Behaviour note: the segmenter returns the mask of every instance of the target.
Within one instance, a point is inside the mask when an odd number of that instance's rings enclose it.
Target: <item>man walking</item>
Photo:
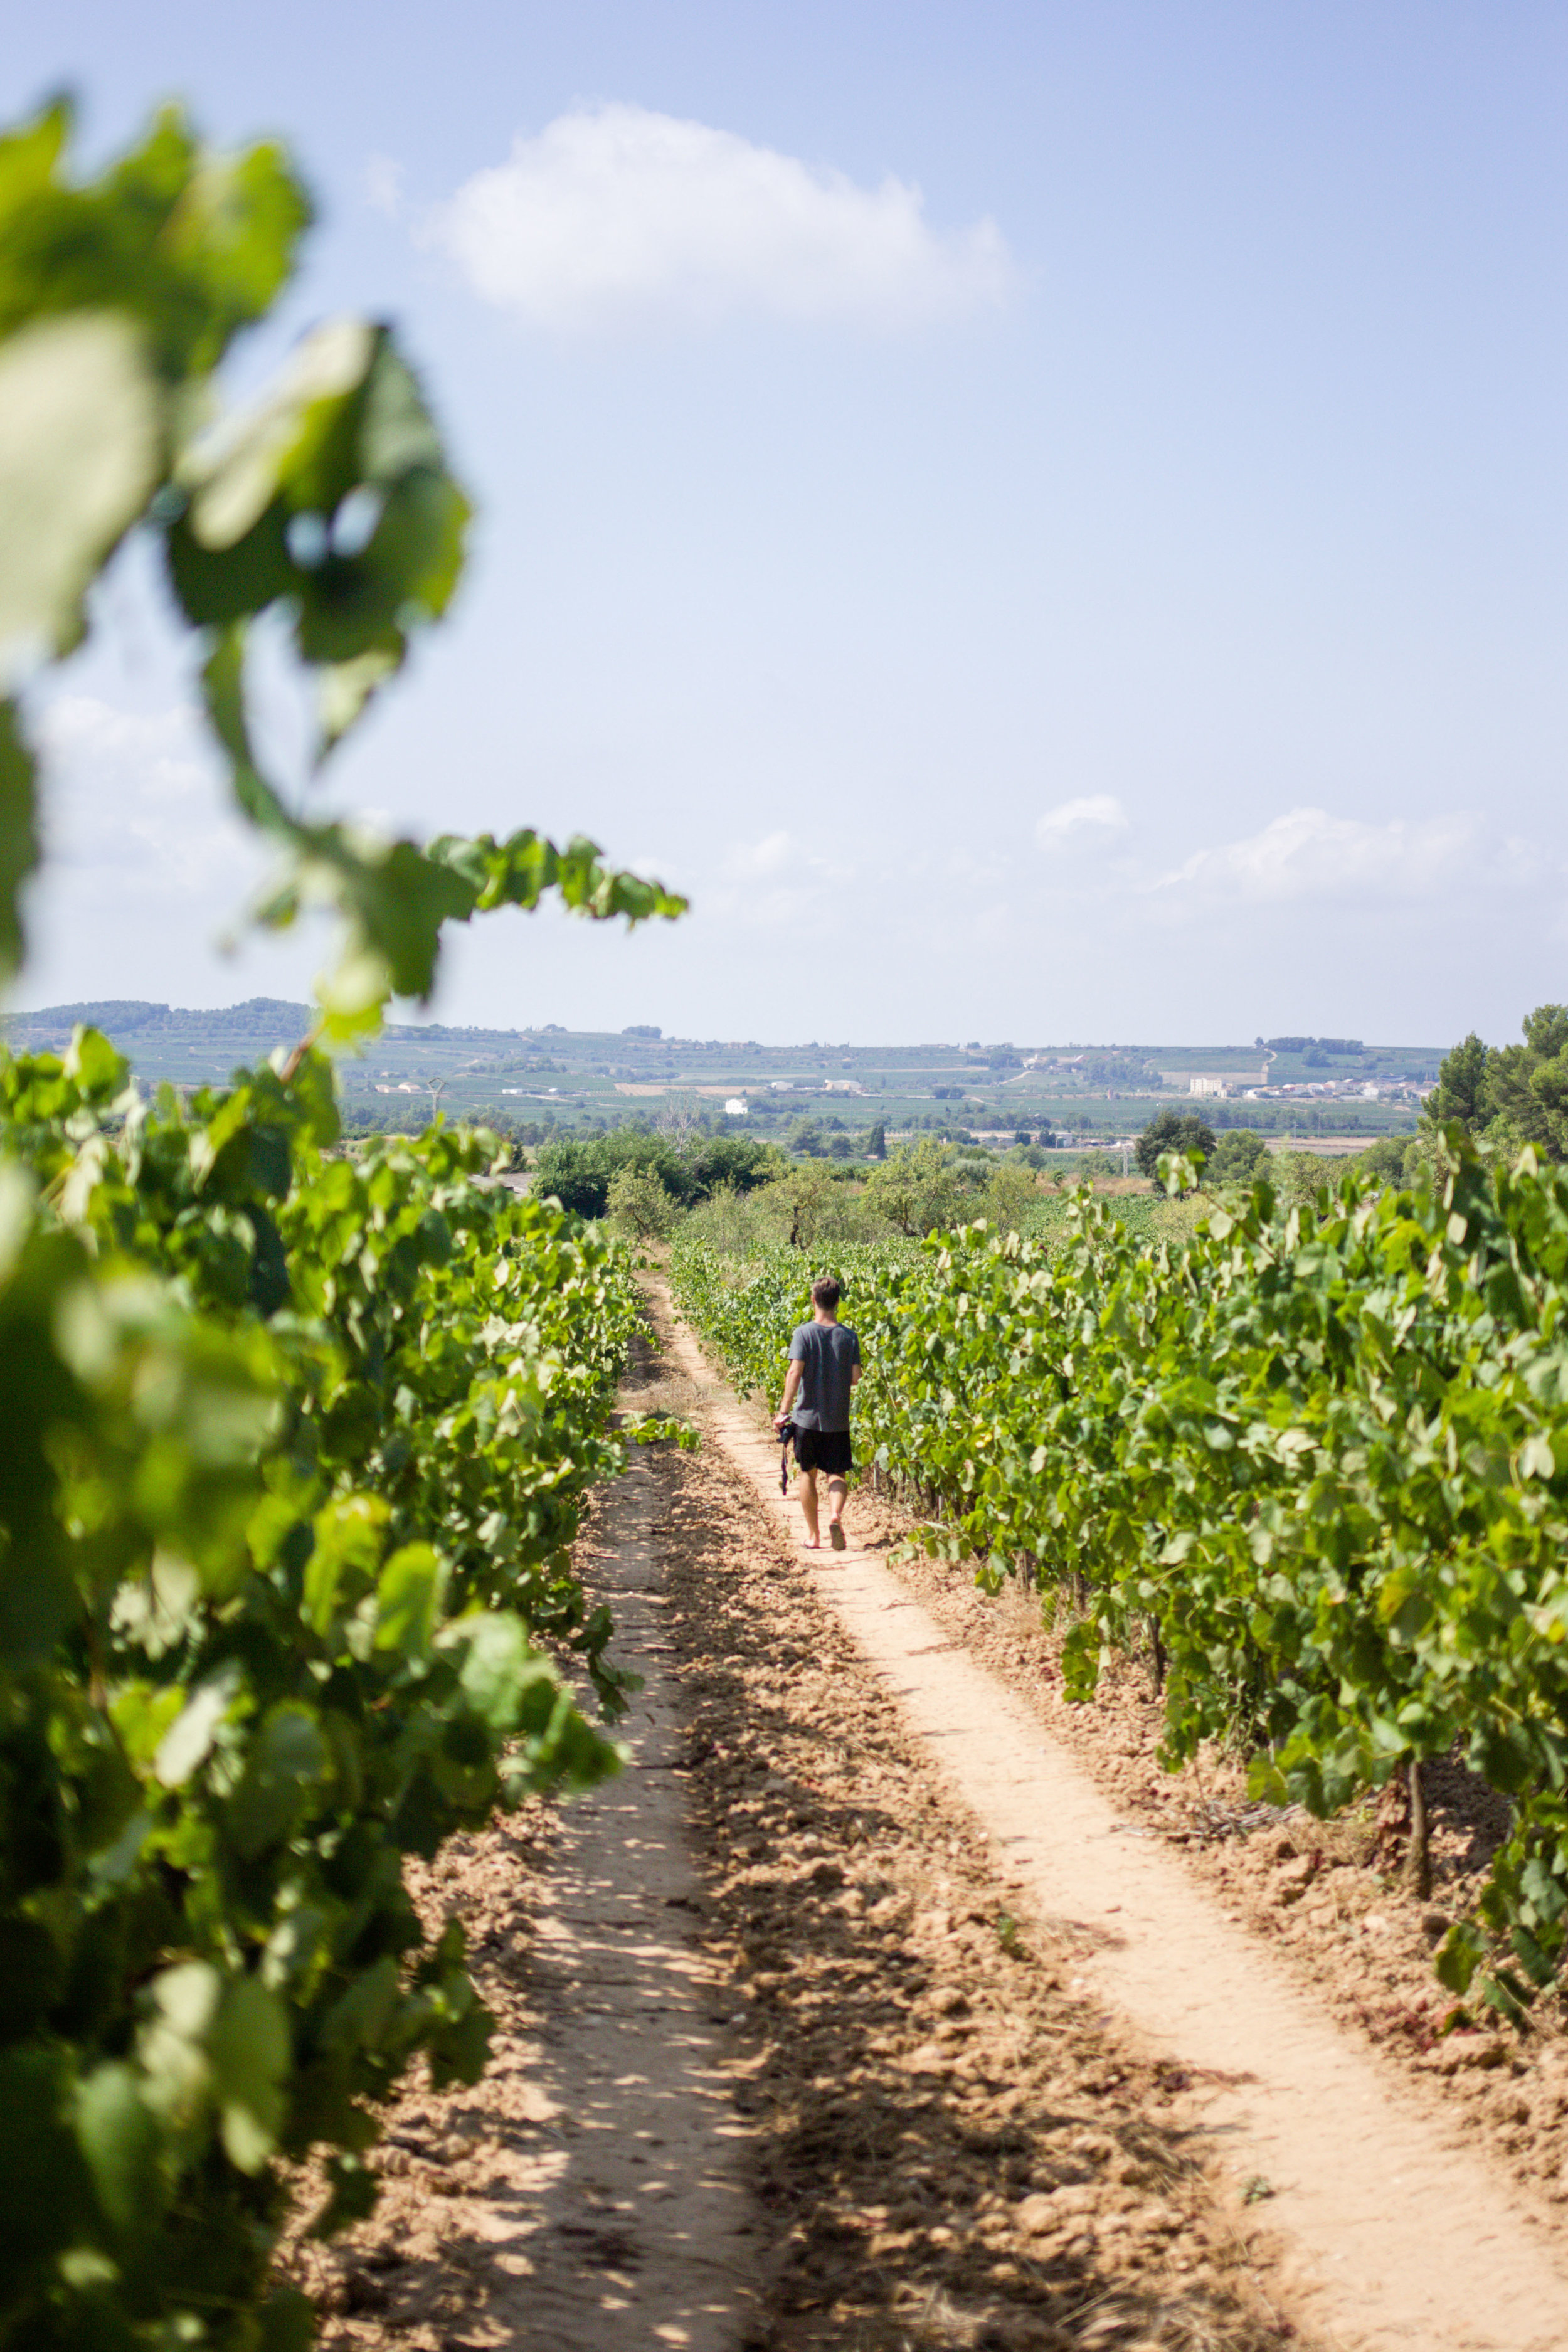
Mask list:
[[[794,1331],[782,1406],[773,1424],[780,1429],[793,1418],[808,1549],[820,1549],[819,1511],[816,1480],[819,1470],[827,1477],[830,1512],[828,1528],[831,1546],[837,1552],[847,1548],[842,1521],[852,1460],[850,1432],[851,1394],[861,1375],[859,1342],[854,1330],[838,1323],[837,1314],[841,1294],[838,1281],[825,1276],[812,1284],[813,1319]]]

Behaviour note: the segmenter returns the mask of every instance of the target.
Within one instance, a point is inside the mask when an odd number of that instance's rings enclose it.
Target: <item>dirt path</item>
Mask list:
[[[544,2021],[530,2085],[549,2109],[555,2155],[531,2217],[532,2266],[521,2304],[529,2346],[586,2352],[643,2342],[722,2352],[740,2342],[757,2306],[755,2225],[740,2143],[751,2135],[731,2102],[726,1988],[698,1937],[702,1895],[677,1768],[684,1755],[683,1701],[672,1672],[667,1601],[652,1535],[656,1499],[649,1465],[635,1463],[597,1527],[598,1590],[616,1613],[617,1661],[645,1678],[626,1737],[628,1767],[617,1780],[563,1811],[536,1924],[531,1993]]]
[[[689,1738],[683,1777],[706,1869],[709,1952],[735,1989],[735,2105],[753,2124],[751,2179],[771,2240],[771,2270],[753,2345],[769,2352],[1247,2352],[1309,2340],[1274,2291],[1265,2217],[1218,2195],[1202,2158],[1202,2126],[1182,2085],[1068,1980],[1083,1939],[1044,1927],[1021,1934],[1003,1874],[889,1692],[819,1593],[816,1578],[719,1442],[703,1397],[688,1382],[658,1405],[698,1413],[710,1433],[701,1455],[661,1458],[661,1543]]]
[[[475,2089],[435,2098],[416,2087],[388,2111],[374,2161],[383,2193],[375,2214],[329,2249],[300,2248],[296,2272],[321,2301],[328,2352],[644,2351],[666,2344],[729,2352],[1258,2352],[1312,2343],[1274,2291],[1266,2215],[1215,2194],[1187,2089],[1068,1980],[1084,1941],[1076,1932],[1018,1931],[1002,1870],[744,1476],[712,1436],[698,1457],[652,1448],[596,1508],[580,1552],[590,1591],[616,1603],[618,1655],[649,1677],[628,1726],[633,1761],[620,1783],[560,1815],[542,1807],[445,1848],[419,1890],[428,1924],[462,1917],[480,1990],[497,2020],[492,2069]],[[689,1402],[645,1390],[629,1406]]]
[[[1205,2084],[1204,2120],[1240,2196],[1267,2193],[1269,2221],[1288,2232],[1315,2323],[1332,2344],[1426,2352],[1559,2352],[1568,2338],[1568,2274],[1535,2215],[1486,2164],[1455,2140],[1452,2117],[1341,2034],[1252,1941],[1225,1922],[1176,1862],[1132,1838],[1092,1782],[997,1679],[975,1664],[876,1559],[857,1550],[813,1566],[821,1591],[993,1844],[1018,1906],[1079,1943],[1078,1989],[1111,2002],[1194,2080]],[[798,1518],[778,1496],[777,1454],[752,1415],[732,1402],[713,1411],[712,1432],[772,1516]],[[668,1352],[693,1375],[708,1376],[693,1339],[675,1329]]]
[[[1568,2009],[1551,1999],[1538,2005],[1528,2034],[1520,2035],[1480,2003],[1468,2015],[1434,1970],[1433,1949],[1453,1919],[1471,1910],[1510,1820],[1508,1804],[1452,1758],[1426,1769],[1433,1887],[1425,1898],[1405,1883],[1409,1814],[1405,1791],[1394,1783],[1327,1822],[1292,1807],[1280,1813],[1251,1801],[1245,1759],[1207,1745],[1183,1772],[1169,1774],[1159,1761],[1164,1711],[1149,1654],[1104,1658],[1093,1705],[1078,1707],[1066,1700],[1061,1665],[1068,1624],[1046,1625],[1037,1598],[1013,1580],[994,1595],[979,1589],[967,1567],[915,1554],[900,1556],[897,1576],[950,1637],[1005,1684],[1053,1747],[1068,1751],[1115,1810],[1125,1834],[1173,1855],[1222,1918],[1268,1948],[1272,1960],[1348,2038],[1426,2093],[1438,2092],[1448,2129],[1511,2179],[1558,2233],[1568,2218]],[[897,1553],[915,1521],[888,1496],[857,1493],[856,1526],[868,1550]]]
[[[702,1895],[678,1767],[686,1746],[653,1528],[658,1503],[653,1465],[643,1457],[604,1499],[587,1538],[595,1591],[615,1609],[616,1662],[645,1677],[625,1737],[628,1766],[615,1781],[563,1809],[450,1843],[423,1888],[431,1915],[463,1917],[480,1990],[498,2021],[491,2067],[475,2089],[398,2103],[381,2151],[382,2199],[374,2221],[329,2251],[307,2256],[304,2282],[340,2319],[325,2340],[400,2344],[437,2352],[506,2344],[536,2352],[629,2352],[634,2346],[731,2352],[747,2339],[759,2305],[759,2227],[748,2187],[747,2125],[731,2098],[729,1991],[701,1937]]]

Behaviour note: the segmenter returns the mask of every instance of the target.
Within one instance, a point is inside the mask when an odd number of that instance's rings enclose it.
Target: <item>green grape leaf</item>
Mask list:
[[[388,1559],[378,1579],[375,1646],[382,1650],[394,1650],[413,1660],[428,1654],[446,1583],[446,1566],[429,1543],[405,1546]]]
[[[506,1612],[483,1612],[462,1617],[446,1630],[439,1644],[460,1654],[459,1680],[468,1703],[497,1736],[509,1737],[521,1724],[529,1696],[542,1688],[553,1691],[558,1680],[551,1662],[533,1648],[521,1618]]]
[[[79,1024],[75,1026],[64,1059],[64,1075],[77,1083],[85,1094],[100,1098],[119,1096],[124,1088],[130,1076],[130,1066],[99,1030]]]
[[[443,835],[429,845],[429,857],[452,867],[472,887],[472,906],[482,913],[508,904],[531,912],[547,894],[555,890],[569,909],[600,920],[624,916],[631,926],[656,917],[672,920],[686,911],[689,903],[659,884],[604,865],[598,845],[584,836],[576,836],[563,849],[531,829],[522,829],[500,843],[489,834],[469,839]]]
[[[196,625],[230,626],[283,599],[294,609],[296,648],[320,674],[321,756],[330,751],[405,657],[412,628],[444,613],[461,572],[469,505],[447,468],[440,439],[412,372],[384,327],[352,319],[330,322],[306,338],[268,394],[252,409],[190,445],[177,469],[188,503],[167,534],[170,576],[187,617]]]
[[[310,2298],[298,2288],[276,2288],[262,2305],[258,2315],[259,2324],[259,2352],[311,2352],[317,2338],[317,2314]]]
[[[64,100],[57,100],[43,110],[35,121],[0,136],[0,230],[14,225],[18,215],[50,189],[71,128],[71,110]],[[0,284],[12,300],[16,299],[5,268],[0,265]],[[6,324],[15,323],[15,318],[0,311]],[[0,256],[9,252],[0,238]]]
[[[204,1763],[240,1686],[237,1669],[226,1668],[195,1688],[182,1711],[160,1741],[153,1761],[154,1776],[166,1788],[179,1787]]]
[[[166,2183],[163,2167],[163,2134],[159,2121],[143,2101],[141,2073],[132,2065],[117,2061],[100,2065],[79,2087],[76,2103],[76,2136],[91,2175],[100,2204],[118,2231],[149,2224],[166,2202]]]
[[[0,699],[0,979],[16,971],[22,963],[25,938],[21,905],[22,886],[37,865],[39,855],[37,803],[37,770],[33,755],[21,731],[19,714],[14,701]]]
[[[289,481],[297,491],[289,507],[300,513],[336,504],[321,450],[342,440],[343,404],[362,392],[375,348],[375,330],[364,320],[345,318],[317,329],[304,339],[269,393],[240,416],[214,429],[186,448],[175,476],[190,500],[175,547],[219,556],[247,539]],[[200,624],[219,617],[205,602],[185,604],[188,617]],[[179,553],[175,556],[175,585],[185,594]],[[353,483],[341,478],[338,495],[344,495]]]
[[[146,1988],[144,2003],[147,2012],[137,2038],[137,2057],[146,2087],[144,2095],[156,2116],[168,2124],[188,2124],[207,2095],[211,2074],[206,2044],[222,1997],[223,1979],[210,1962],[190,1959],[159,1972]]]
[[[140,321],[158,373],[171,385],[215,368],[237,330],[262,317],[288,276],[310,212],[309,200],[279,146],[266,142],[233,157],[201,149],[177,108],[162,109],[146,137],[94,182],[72,186],[58,176],[70,113],[58,105],[0,144],[0,337],[36,319],[113,307]]]
[[[58,655],[73,647],[82,635],[84,593],[105,560],[143,508],[161,471],[164,423],[163,394],[147,361],[142,334],[133,320],[114,310],[96,310],[37,320],[0,341],[0,688],[17,680],[42,652]]]
[[[303,1601],[308,1621],[319,1634],[327,1633],[336,1612],[354,1606],[374,1583],[379,1568],[390,1509],[384,1498],[358,1494],[331,1504],[316,1515],[312,1548],[304,1570]]]
[[[0,2050],[0,2268],[9,2297],[89,2228],[91,2180],[68,2121],[68,2054],[58,2042],[21,2044]]]
[[[285,2112],[284,2084],[290,2064],[290,2039],[287,2013],[279,1996],[257,1975],[228,1981],[207,2042],[214,2087],[220,2104],[223,2141],[230,2160],[243,2172],[258,2172],[276,2147]]]
[[[242,1780],[227,1809],[228,1834],[237,1853],[249,1860],[283,1837],[330,1767],[329,1752],[315,1717],[300,1705],[289,1702],[274,1710],[252,1742]]]

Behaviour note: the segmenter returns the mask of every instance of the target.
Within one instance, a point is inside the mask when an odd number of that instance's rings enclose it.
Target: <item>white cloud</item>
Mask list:
[[[199,1005],[252,992],[301,995],[321,961],[321,927],[309,919],[286,939],[247,933],[244,912],[272,864],[271,849],[233,808],[223,764],[211,747],[204,719],[173,682],[163,708],[133,709],[89,690],[67,691],[37,703],[28,719],[40,755],[44,862],[27,887],[28,959],[23,985],[33,1004],[97,996],[153,996]],[[237,961],[214,965],[214,947],[237,936]]]
[[[1104,848],[1128,831],[1129,822],[1120,800],[1111,795],[1100,794],[1073,798],[1052,808],[1040,817],[1035,829],[1038,846],[1047,852],[1079,851],[1089,848]]]
[[[875,188],[712,127],[622,103],[561,115],[535,137],[518,137],[507,163],[477,172],[426,221],[425,237],[452,256],[480,296],[540,328],[564,335],[670,322],[702,325],[735,312],[803,321],[842,320],[885,329],[919,325],[1004,299],[1015,268],[1001,234],[989,217],[963,231],[939,235],[927,225],[920,189],[890,176]]]
[[[218,764],[205,743],[195,709],[182,705],[156,713],[126,712],[91,696],[72,694],[46,707],[37,727],[43,765],[46,859],[117,894],[125,889],[194,901],[226,912],[226,898],[237,898],[257,870],[247,828],[228,810]]]
[[[727,872],[734,879],[742,882],[772,877],[786,871],[799,860],[799,854],[790,834],[783,829],[770,834],[755,844],[734,845],[728,853],[725,861]]]
[[[1372,824],[1310,807],[1291,810],[1249,837],[1196,852],[1151,887],[1166,891],[1192,890],[1234,901],[1266,903],[1376,898],[1408,901],[1434,898],[1461,883],[1468,887],[1489,882],[1522,887],[1546,879],[1546,868],[1524,843],[1493,835],[1476,818],[1465,813]]]
[[[789,831],[779,828],[753,842],[732,843],[725,849],[711,887],[693,882],[694,910],[700,916],[754,929],[806,929],[833,924],[842,917],[843,890],[856,879],[853,866],[835,863],[805,847]]]
[[[372,207],[390,219],[396,219],[402,209],[404,166],[392,159],[380,153],[370,156],[363,168],[363,183],[366,197]]]

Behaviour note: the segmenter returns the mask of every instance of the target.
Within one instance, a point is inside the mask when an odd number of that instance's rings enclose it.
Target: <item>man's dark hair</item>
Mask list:
[[[836,1278],[826,1275],[813,1282],[811,1296],[814,1305],[833,1312],[837,1311],[841,1297],[841,1286]]]

